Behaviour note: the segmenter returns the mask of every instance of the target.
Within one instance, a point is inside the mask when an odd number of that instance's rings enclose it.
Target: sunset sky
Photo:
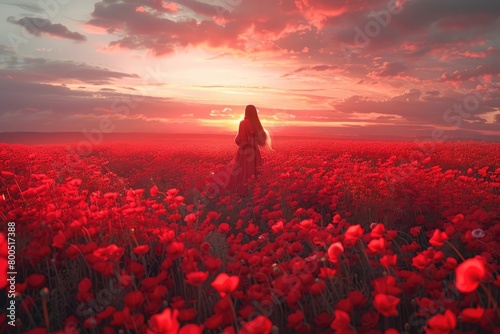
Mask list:
[[[313,133],[351,136],[380,135],[468,138],[480,135],[500,136],[500,1],[496,0],[229,0],[188,0],[172,1],[150,0],[1,0],[0,9],[0,132],[31,131],[58,132],[77,132],[103,129],[117,132],[188,133],[235,132],[246,104],[256,104],[263,124],[272,134]]]

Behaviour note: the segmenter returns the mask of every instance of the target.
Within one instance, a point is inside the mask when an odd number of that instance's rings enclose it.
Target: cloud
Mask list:
[[[281,76],[283,77],[287,77],[292,75],[295,74],[303,72],[319,72],[332,71],[338,69],[339,67],[335,65],[325,64],[317,64],[319,65],[314,65],[302,66],[291,72],[287,73]]]
[[[420,0],[416,1],[402,1],[399,9],[391,13],[388,7],[391,2],[366,4],[357,12],[347,12],[339,19],[331,20],[328,25],[332,29],[333,39],[339,43],[345,43],[344,48],[339,54],[345,56],[344,53],[351,52],[353,57],[361,57],[369,55],[375,51],[385,55],[391,52],[397,52],[398,56],[404,55],[418,57],[434,52],[440,56],[457,51],[473,51],[460,49],[474,47],[480,41],[485,39],[500,27],[500,2],[485,0],[474,1],[462,0]],[[412,46],[412,50],[405,50],[404,46]]]
[[[440,82],[456,82],[460,83],[465,82],[471,80],[471,79],[475,81],[479,78],[496,77],[500,77],[500,63],[498,62],[486,63],[486,62],[480,65],[476,65],[474,68],[466,69],[458,69],[451,73],[447,72],[443,73],[439,79]]]
[[[41,13],[45,10],[44,9],[38,5],[34,3],[26,2],[23,3],[21,0],[19,0],[18,3],[5,3],[5,5],[15,6],[16,7],[26,10],[31,11],[29,12]]]
[[[246,1],[248,0],[211,3],[193,0],[177,0],[177,12],[175,16],[154,6],[156,2],[149,0],[138,0],[132,3],[121,0],[115,1],[102,1],[95,4],[91,20],[87,23],[107,29],[109,33],[118,33],[119,38],[111,42],[111,46],[133,49],[148,49],[158,56],[170,54],[179,49],[194,45],[199,45],[230,50],[234,52],[249,51],[257,52],[276,51],[280,50],[276,42],[290,35],[312,29],[314,25],[309,19],[302,14],[293,1],[289,0],[278,2],[262,0]]]
[[[63,132],[78,132],[98,128],[101,120],[105,118],[111,120],[116,127],[117,132],[137,131],[141,132],[181,132],[189,130],[178,126],[183,123],[196,121],[202,117],[207,117],[206,110],[207,106],[176,101],[166,98],[160,98],[149,96],[140,96],[104,91],[97,94],[93,92],[73,89],[59,85],[44,84],[35,82],[30,82],[22,78],[7,78],[0,74],[0,102],[0,132],[26,131]],[[191,116],[181,116],[182,113]]]
[[[10,46],[0,44],[0,62],[3,63],[7,63],[7,62],[12,60],[12,58],[17,57],[17,55],[13,48]]]
[[[280,112],[272,115],[272,118],[275,120],[292,120],[296,118],[297,117],[293,114],[292,114],[285,112]]]
[[[423,74],[416,73],[417,61],[426,57],[439,57],[443,59],[484,58],[494,59],[494,55],[485,51],[490,45],[477,45],[479,40],[483,40],[500,28],[500,3],[489,0],[441,0],[400,1],[397,10],[390,7],[394,2],[383,0],[354,0],[350,1],[312,0],[284,0],[278,1],[258,0],[224,1],[178,0],[173,14],[171,2],[148,0],[123,1],[102,1],[96,3],[88,24],[104,28],[115,37],[108,46],[118,48],[150,50],[155,56],[167,56],[193,46],[216,49],[219,54],[256,58],[262,55],[276,56],[283,61],[299,64],[295,73],[319,74],[322,70],[310,65],[303,66],[304,62],[326,66],[326,70],[344,70],[346,56],[341,47],[345,43],[354,46],[352,63],[359,65],[357,71],[360,77],[366,77],[370,72],[372,77],[397,79],[421,83]],[[368,63],[374,52],[381,56],[385,67]],[[361,48],[355,43],[356,38],[367,41]],[[456,67],[455,63],[443,63],[441,68]],[[378,25],[378,31],[367,32],[370,26]],[[287,77],[293,75],[292,71],[281,75]],[[435,75],[434,80],[441,76],[442,72]],[[395,60],[394,54],[401,56]],[[427,80],[431,74],[425,73]]]
[[[3,63],[6,68],[0,69],[0,76],[16,78],[20,80],[44,82],[47,83],[69,83],[74,80],[89,84],[100,85],[110,83],[116,79],[135,78],[139,78],[139,75],[113,71],[105,68],[90,65],[83,62],[65,61],[53,60],[42,58],[21,58],[16,56],[9,47],[0,45],[0,60],[3,59]]]
[[[420,124],[428,127],[462,129],[470,131],[491,131],[500,133],[493,122],[487,122],[482,114],[490,114],[500,108],[500,92],[494,91],[485,93],[477,91],[469,94],[457,93],[453,96],[423,95],[419,89],[410,89],[401,94],[385,100],[377,100],[359,96],[352,96],[334,105],[335,110],[349,115],[353,113],[368,114],[375,112],[384,115],[396,115],[400,121],[394,124]]]
[[[8,22],[19,25],[23,27],[30,33],[35,36],[40,36],[44,33],[53,36],[69,39],[76,41],[86,41],[87,39],[85,36],[77,32],[72,32],[65,26],[59,23],[53,24],[50,20],[42,18],[32,17],[24,17],[17,20],[11,16],[7,18]]]
[[[399,62],[384,62],[382,67],[377,71],[376,71],[369,73],[375,77],[391,77],[396,76],[403,73],[407,70],[407,66]]]
[[[233,118],[236,116],[232,113],[232,109],[227,107],[226,107],[220,111],[215,109],[211,110],[210,114],[208,114],[212,117],[228,117]]]

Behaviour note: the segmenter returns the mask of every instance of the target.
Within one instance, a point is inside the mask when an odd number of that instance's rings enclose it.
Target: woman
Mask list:
[[[245,109],[245,117],[240,123],[238,133],[235,138],[235,142],[239,147],[234,158],[228,167],[229,175],[229,181],[226,188],[231,191],[238,191],[241,195],[245,190],[245,186],[248,180],[253,177],[257,177],[259,174],[258,168],[262,165],[262,159],[259,147],[266,147],[270,150],[273,150],[271,144],[271,139],[268,132],[263,127],[258,116],[256,107],[252,105],[247,105]]]

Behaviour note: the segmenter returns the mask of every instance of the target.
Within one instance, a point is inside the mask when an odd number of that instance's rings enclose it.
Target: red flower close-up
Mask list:
[[[177,319],[178,310],[172,310],[167,308],[160,313],[152,316],[148,322],[148,326],[147,333],[150,334],[177,334],[179,330],[180,325]]]
[[[465,293],[469,293],[475,291],[480,284],[483,279],[486,275],[486,270],[482,256],[477,256],[477,257],[466,260],[458,265],[455,270],[456,282],[456,287],[458,291]]]
[[[240,280],[238,276],[230,276],[225,273],[220,273],[211,284],[217,291],[220,295],[222,297],[223,297],[227,294],[234,291],[237,287],[239,284]]]
[[[386,317],[392,317],[398,315],[398,305],[401,299],[396,297],[392,295],[388,295],[383,293],[378,293],[380,294],[375,295],[374,299],[373,304],[376,310],[381,314]]]

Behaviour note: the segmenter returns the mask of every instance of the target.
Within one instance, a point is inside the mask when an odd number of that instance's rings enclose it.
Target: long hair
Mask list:
[[[255,135],[256,133],[257,144],[262,147],[265,147],[270,150],[273,151],[271,143],[271,138],[268,131],[265,129],[263,127],[258,116],[256,107],[253,105],[247,105],[245,109],[245,115],[244,119],[249,120],[253,128]]]

